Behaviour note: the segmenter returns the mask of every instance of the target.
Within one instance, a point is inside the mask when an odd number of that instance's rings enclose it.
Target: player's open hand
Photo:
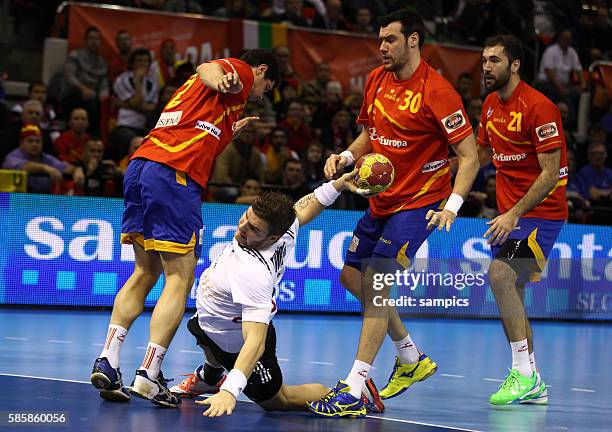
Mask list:
[[[433,210],[429,210],[425,217],[429,222],[427,226],[427,230],[433,227],[437,227],[440,232],[444,227],[448,233],[449,232],[453,223],[455,220],[457,215],[453,212],[449,210],[444,210],[437,212]]]
[[[245,117],[237,121],[232,124],[232,130],[234,133],[234,135],[236,135],[246,126],[252,121],[256,121],[260,119],[260,117],[255,116],[251,116],[249,117]]]
[[[327,179],[330,180],[336,177],[338,172],[342,172],[348,161],[346,157],[334,154],[332,154],[326,161],[324,169],[324,172]]]
[[[209,408],[203,412],[203,416],[214,417],[218,417],[227,414],[228,416],[232,414],[236,404],[236,398],[232,394],[225,390],[220,390],[218,393],[202,401],[196,401],[196,405],[209,405]]]
[[[220,79],[217,85],[219,92],[224,93],[230,93],[234,94],[242,92],[243,86],[237,73],[230,72],[223,75]]]
[[[515,215],[512,211],[500,215],[488,222],[486,222],[487,225],[491,225],[488,230],[484,233],[483,238],[487,238],[490,234],[490,237],[487,242],[492,245],[500,245],[505,242],[510,234],[516,227],[518,223],[519,217]]]
[[[373,193],[366,189],[360,188],[356,185],[355,181],[355,177],[359,171],[355,168],[352,172],[343,174],[341,177],[336,180],[336,186],[339,186],[340,191],[348,190],[354,193],[362,196],[368,198],[375,196],[378,193]]]

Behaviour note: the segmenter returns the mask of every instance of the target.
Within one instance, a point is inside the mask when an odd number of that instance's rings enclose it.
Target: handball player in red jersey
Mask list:
[[[132,157],[124,179],[124,207],[121,242],[134,245],[135,269],[116,296],[105,345],[93,368],[91,381],[105,400],[129,401],[130,393],[123,387],[119,365],[120,349],[130,327],[143,310],[146,297],[163,271],[165,285],[151,316],[149,341],[144,359],[136,374],[130,394],[150,400],[155,404],[176,408],[182,400],[169,391],[160,368],[165,354],[183,316],[187,296],[194,281],[194,271],[200,252],[203,223],[201,213],[201,196],[211,171],[214,160],[241,129],[255,117],[240,118],[246,102],[258,100],[279,81],[279,69],[276,58],[266,50],[247,50],[241,57],[216,60],[199,65],[196,72],[175,93],[162,112],[155,126]]]
[[[559,110],[553,102],[520,79],[519,71],[523,57],[521,42],[512,35],[499,35],[488,39],[483,50],[482,65],[486,88],[491,92],[484,101],[478,136],[479,151],[482,163],[492,160],[496,170],[496,197],[500,215],[488,223],[490,227],[483,236],[489,238],[493,257],[488,273],[491,288],[495,297],[512,354],[512,366],[509,374],[497,392],[490,396],[490,403],[496,405],[517,403],[544,404],[548,402],[547,389],[536,366],[531,329],[524,305],[525,283],[538,281],[549,254],[568,214],[565,197],[568,174],[566,147]]]
[[[472,130],[459,95],[448,81],[421,59],[420,50],[427,32],[420,17],[404,9],[379,18],[381,27],[379,35],[383,64],[370,73],[365,85],[364,100],[358,121],[365,128],[344,153],[330,156],[325,165],[326,176],[332,177],[366,153],[380,153],[388,157],[395,167],[395,179],[390,188],[370,199],[370,207],[358,223],[348,250],[341,274],[341,283],[362,302],[364,315],[356,360],[346,380],[341,380],[329,394],[320,400],[309,403],[309,409],[315,414],[326,417],[365,416],[366,408],[360,398],[362,387],[387,332],[399,352],[389,381],[379,394],[386,399],[397,396],[409,388],[414,382],[421,381],[434,374],[438,366],[418,349],[403,324],[395,307],[380,302],[389,298],[390,286],[375,287],[374,278],[382,273],[393,273],[408,268],[416,252],[435,227],[449,230],[464,199],[470,190],[478,169],[477,152]],[[448,157],[450,144],[454,148],[459,160],[459,170],[452,188]]]

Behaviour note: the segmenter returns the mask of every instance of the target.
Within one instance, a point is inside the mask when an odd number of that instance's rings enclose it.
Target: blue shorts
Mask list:
[[[199,258],[201,250],[201,234],[203,226],[201,211],[201,197],[202,187],[183,172],[178,171],[163,164],[144,159],[133,159],[129,164],[124,179],[124,210],[122,220],[121,243],[131,244],[135,241],[148,251],[169,252],[184,254],[192,250]]]
[[[512,231],[507,240],[501,245],[491,246],[492,255],[495,258],[509,262],[515,270],[519,276],[519,280],[539,281],[541,272],[544,268],[546,261],[565,222],[564,220],[549,220],[537,218],[520,218],[516,229]],[[510,261],[514,258],[522,264],[518,266],[512,265]]]
[[[417,251],[434,229],[427,229],[428,222],[425,217],[429,210],[439,211],[442,201],[417,209],[401,211],[382,218],[376,218],[372,216],[369,209],[358,222],[345,258],[345,264],[362,271],[362,260],[381,259],[391,265],[385,270],[404,269],[409,267],[411,260],[415,255]]]

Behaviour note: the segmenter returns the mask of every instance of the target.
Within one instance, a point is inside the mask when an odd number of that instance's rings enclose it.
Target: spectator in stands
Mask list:
[[[54,143],[55,153],[60,160],[67,162],[74,163],[82,159],[86,141],[90,140],[91,136],[87,131],[89,124],[88,112],[82,108],[74,108],[70,114],[68,125],[69,129],[62,133]]]
[[[258,19],[254,10],[252,10],[250,2],[243,0],[225,0],[225,6],[220,8],[215,11],[214,15],[220,17],[230,18],[235,19]]]
[[[301,82],[299,78],[292,68],[290,58],[291,52],[287,46],[277,46],[274,50],[275,55],[278,60],[281,78],[279,83],[276,85],[271,93],[272,103],[273,107],[280,119],[284,118],[289,103],[301,96],[302,88]]]
[[[64,175],[72,176],[74,183],[81,185],[84,183],[84,172],[80,169],[76,169],[74,165],[60,161],[54,157],[48,154],[43,152],[43,146],[42,133],[37,124],[28,123],[23,125],[20,132],[19,147],[8,154],[4,160],[2,167],[4,169],[10,169],[23,170],[28,172],[28,192],[35,193],[51,193],[58,192]]]
[[[257,178],[263,184],[265,176],[263,162],[261,154],[256,147],[256,135],[254,126],[250,124],[243,128],[240,134],[235,138],[216,159],[212,177],[212,182],[240,185],[248,177],[252,177]]]
[[[483,100],[479,97],[471,97],[465,107],[467,111],[468,118],[472,126],[475,134],[477,133],[481,115],[482,113]]]
[[[563,101],[561,101],[556,104],[561,116],[563,131],[566,143],[567,149],[575,153],[578,151],[578,144],[573,133],[570,128],[571,128],[572,122],[570,115],[571,115],[569,107],[567,103]]]
[[[164,39],[161,44],[159,52],[160,56],[159,60],[154,63],[152,69],[158,80],[158,88],[162,88],[175,77],[175,69],[180,63],[177,59],[177,53],[176,44],[173,39]]]
[[[359,7],[356,11],[355,19],[355,23],[353,27],[353,31],[360,33],[370,34],[374,32],[374,29],[372,25],[372,19],[370,9],[367,7]]]
[[[585,192],[580,178],[576,172],[576,162],[574,153],[568,149],[567,153],[568,173],[568,182],[566,188],[566,199],[568,204],[569,216],[568,218],[569,222],[578,223],[585,223],[586,219],[585,211],[591,206],[588,200],[585,196]]]
[[[39,125],[42,131],[48,131],[52,134],[50,138],[55,139],[59,134],[57,131],[57,125],[55,124],[56,114],[54,108],[49,104],[47,104],[47,87],[42,81],[34,81],[28,85],[28,100],[37,100],[43,105],[43,113],[39,120]],[[23,101],[12,106],[11,112],[12,116],[16,118],[16,122],[20,119],[23,111],[23,104],[27,101]]]
[[[145,137],[140,136],[136,136],[131,139],[130,144],[128,148],[128,152],[126,156],[120,160],[118,167],[122,174],[124,176],[126,171],[130,160],[135,151],[140,147]]]
[[[83,171],[85,178],[82,188],[83,194],[87,196],[104,196],[111,197],[120,196],[119,190],[122,184],[122,173],[113,160],[103,160],[104,150],[104,144],[98,137],[92,137],[86,142],[82,160],[75,162],[75,166]]]
[[[269,184],[282,184],[283,173],[282,170],[285,160],[290,158],[299,159],[298,153],[288,148],[288,135],[286,130],[278,126],[277,128],[273,129],[269,136],[269,144],[265,153],[265,182]]]
[[[118,76],[129,68],[129,56],[132,50],[132,45],[133,39],[131,34],[126,30],[122,29],[117,32],[115,38],[115,45],[118,52],[109,62],[109,77],[110,83],[113,83]]]
[[[348,96],[344,100],[344,105],[351,115],[353,121],[356,121],[360,112],[363,102],[363,90],[358,86],[355,85],[350,88]]]
[[[612,184],[612,170],[605,166],[607,155],[605,144],[593,143],[589,145],[587,154],[589,164],[581,168],[578,173],[585,194],[593,206],[599,206],[612,207],[612,202],[611,192]]]
[[[320,186],[325,180],[325,175],[323,169],[325,165],[325,160],[323,157],[323,149],[320,143],[314,140],[308,147],[306,157],[303,162],[303,169],[307,187],[311,190],[313,190]]]
[[[305,184],[303,168],[301,161],[289,157],[283,164],[283,185],[285,188],[282,192],[290,196],[293,200],[295,202],[304,196],[312,192]]]
[[[342,101],[342,88],[340,82],[336,81],[329,81],[326,86],[325,99],[323,103],[319,105],[313,114],[311,123],[312,127],[317,135],[320,135],[323,130],[331,126],[332,120],[335,113],[341,109],[345,108]]]
[[[298,101],[294,101],[289,104],[287,111],[286,118],[278,124],[283,127],[288,131],[288,144],[289,148],[296,151],[301,156],[305,152],[307,145],[313,140],[314,135],[310,127],[306,121],[304,107],[302,103]]]
[[[342,4],[342,0],[326,0],[326,15],[317,15],[312,24],[312,27],[334,31],[338,30],[347,31],[351,30],[352,28],[349,22],[344,17],[342,13],[343,6]]]
[[[276,22],[280,22],[290,24],[297,26],[306,27],[310,25],[306,20],[303,15],[303,4],[302,0],[286,0],[284,12],[279,14],[275,15],[274,19]]]
[[[100,53],[101,33],[96,27],[89,27],[85,33],[85,47],[69,53],[64,69],[65,84],[62,97],[65,112],[71,112],[74,107],[82,107],[87,110],[90,120],[90,128],[93,133],[97,133],[99,126],[100,101],[109,95],[108,67],[106,62]]]
[[[32,99],[27,101],[23,104],[23,110],[21,114],[21,120],[15,123],[10,123],[8,127],[3,131],[0,137],[0,156],[2,159],[11,151],[19,147],[20,138],[22,127],[26,124],[35,124],[40,128],[39,122],[43,117],[44,113],[43,106],[40,101]],[[50,135],[47,131],[41,129],[43,144],[43,151],[46,153],[54,153],[51,140]]]
[[[242,182],[240,189],[240,195],[236,198],[235,203],[238,204],[244,204],[251,205],[257,198],[262,192],[260,183],[258,179],[252,177],[248,177]]]
[[[326,153],[326,159],[329,154],[338,154],[347,149],[348,147],[359,134],[357,128],[350,115],[346,109],[339,109],[333,116],[331,125],[322,130],[320,138]]]
[[[158,96],[158,89],[156,80],[149,73],[152,58],[149,50],[142,48],[137,48],[130,54],[129,63],[129,70],[121,74],[115,81],[113,85],[114,94],[118,100],[119,111],[117,121],[117,125],[110,134],[111,152],[113,160],[120,160],[126,153],[131,139],[135,136],[145,136],[148,131],[146,131],[147,116],[151,114],[156,107]]]
[[[572,41],[572,36],[570,30],[564,30],[558,33],[557,42],[547,47],[542,56],[536,86],[540,90],[555,102],[562,100],[566,101],[572,110],[578,98],[578,90],[573,87],[572,80],[572,74],[576,74],[580,83],[580,89],[584,90],[586,86],[579,57],[574,48],[570,46]]]
[[[331,69],[328,63],[321,62],[316,65],[315,72],[315,78],[304,85],[302,95],[303,103],[308,104],[318,105],[326,102],[326,89],[327,85],[330,81],[331,75]]]
[[[472,96],[471,93],[473,84],[473,80],[472,75],[468,72],[462,72],[459,76],[456,83],[455,88],[461,97],[463,102],[463,106],[467,108],[469,102]]]
[[[200,2],[196,0],[167,0],[163,3],[162,10],[173,12],[186,13],[203,14],[203,10],[202,6]]]

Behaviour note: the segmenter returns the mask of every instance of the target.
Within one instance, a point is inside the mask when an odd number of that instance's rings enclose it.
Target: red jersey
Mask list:
[[[370,199],[370,208],[373,216],[382,217],[401,210],[420,208],[446,198],[450,195],[451,189],[448,159],[448,145],[456,143],[468,137],[472,132],[460,97],[451,84],[422,60],[410,79],[397,79],[392,72],[385,71],[382,66],[373,70],[368,77],[365,87],[364,101],[357,121],[368,129],[372,151],[389,157],[395,168],[395,179],[390,188]]]
[[[156,125],[150,132],[132,158],[143,158],[162,163],[185,173],[203,187],[205,187],[216,156],[221,153],[233,137],[232,125],[239,119],[254,81],[251,66],[237,59],[230,58],[213,61],[221,66],[226,73],[236,71],[243,85],[243,90],[238,94],[222,93],[207,88],[194,73],[175,93],[164,109]]]
[[[528,85],[522,80],[506,102],[500,100],[497,92],[490,93],[484,101],[477,142],[482,146],[491,147],[493,151],[492,161],[496,169],[496,193],[498,209],[502,213],[507,212],[524,196],[541,172],[536,153],[546,152],[556,149],[561,149],[559,180],[547,197],[530,211],[522,216],[552,220],[562,220],[567,218],[568,212],[565,197],[568,174],[566,146],[559,109],[548,98]]]

